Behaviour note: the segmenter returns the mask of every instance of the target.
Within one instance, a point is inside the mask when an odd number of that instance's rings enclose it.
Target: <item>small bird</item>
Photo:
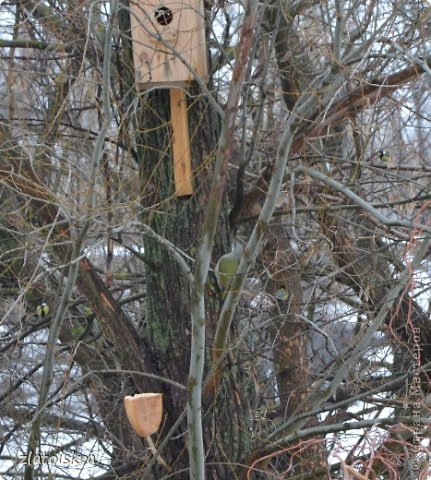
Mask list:
[[[391,160],[391,158],[389,152],[386,150],[379,150],[378,153],[379,159],[385,162],[387,162]]]
[[[277,301],[284,302],[288,300],[289,296],[287,289],[284,287],[280,287],[275,293],[274,297],[275,297]]]
[[[238,269],[239,263],[243,250],[242,246],[238,243],[234,243],[232,246],[232,251],[224,255],[219,259],[215,268],[215,272],[218,284],[220,291],[224,294],[228,291]]]
[[[49,307],[46,302],[42,302],[41,304],[37,305],[36,310],[36,315],[39,317],[45,317],[48,315],[49,311]]]

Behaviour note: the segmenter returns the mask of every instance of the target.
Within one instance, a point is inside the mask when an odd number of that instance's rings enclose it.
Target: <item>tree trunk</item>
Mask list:
[[[213,153],[218,131],[218,121],[205,100],[198,97],[189,98],[189,129],[191,141],[194,193],[191,197],[175,197],[173,166],[170,146],[172,141],[169,120],[169,91],[160,90],[150,94],[142,110],[142,145],[139,151],[139,162],[142,187],[143,222],[180,249],[189,258],[195,258],[201,235],[207,197],[212,178]],[[145,234],[143,241],[146,260],[146,283],[147,291],[146,314],[142,320],[145,348],[150,351],[157,371],[153,372],[186,385],[189,368],[190,342],[190,286],[179,266],[161,243]],[[186,390],[179,390],[173,386],[161,384],[167,416],[161,438],[166,434],[186,408]],[[169,442],[168,451],[165,456],[168,462],[174,463],[176,470],[188,467],[186,425],[185,418],[174,434],[177,440]],[[207,346],[211,346],[217,319],[219,300],[214,276],[210,274],[206,294]],[[204,426],[207,446],[212,445],[207,460],[223,460],[216,451],[226,442],[221,435],[214,445],[213,419],[209,415]],[[228,242],[227,208],[222,214],[214,255],[221,254]],[[188,478],[188,471],[180,478]],[[218,478],[224,478],[219,470]],[[190,265],[193,270],[193,260]]]

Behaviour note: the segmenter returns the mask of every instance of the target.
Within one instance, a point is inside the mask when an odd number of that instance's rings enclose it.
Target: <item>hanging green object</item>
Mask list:
[[[228,291],[233,280],[237,272],[239,264],[240,259],[242,255],[243,250],[242,246],[238,243],[234,243],[232,247],[232,251],[222,256],[217,263],[215,270],[215,272],[219,288],[222,293],[224,293]]]

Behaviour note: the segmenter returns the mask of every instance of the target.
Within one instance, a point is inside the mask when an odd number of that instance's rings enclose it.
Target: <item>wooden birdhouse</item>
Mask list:
[[[208,75],[207,62],[207,54],[205,42],[205,21],[202,0],[135,0],[130,4],[134,63],[137,76],[137,81],[141,88],[161,86],[186,86],[195,79],[189,66],[205,81]]]
[[[153,87],[170,87],[171,126],[172,138],[172,154],[174,166],[175,188],[177,196],[187,196],[193,194],[192,167],[188,123],[186,87],[195,80],[195,73],[205,82],[208,76],[207,55],[205,40],[205,20],[202,0],[133,0],[130,4],[134,64],[138,84],[141,89]]]
[[[156,432],[159,428],[162,418],[162,393],[143,393],[132,396],[127,396],[123,399],[127,417],[133,429],[140,437],[144,438]]]

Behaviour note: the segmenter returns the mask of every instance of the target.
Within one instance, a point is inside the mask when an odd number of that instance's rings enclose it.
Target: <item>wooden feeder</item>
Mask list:
[[[131,396],[127,396],[123,399],[127,417],[133,429],[140,437],[145,438],[158,431],[162,418],[162,393],[144,393]]]
[[[192,195],[193,191],[190,146],[188,126],[186,88],[195,79],[191,69],[204,81],[208,77],[207,54],[205,39],[205,20],[202,0],[134,0],[130,5],[134,63],[138,84],[141,89],[164,87],[170,88],[173,156],[176,192],[178,196]]]

